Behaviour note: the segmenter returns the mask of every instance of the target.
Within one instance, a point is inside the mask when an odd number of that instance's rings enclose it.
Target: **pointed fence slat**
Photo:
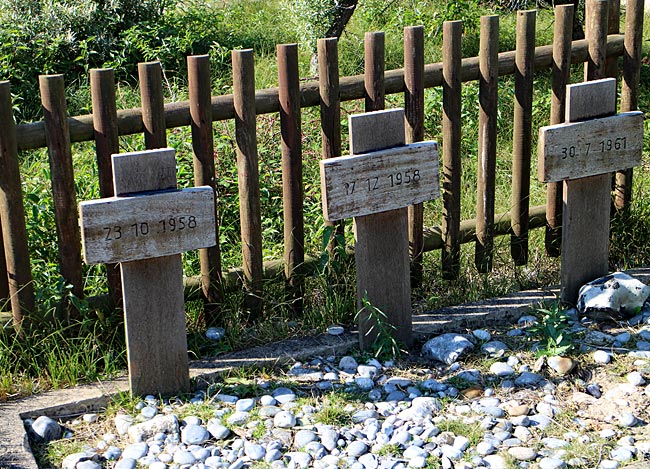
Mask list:
[[[160,62],[147,62],[138,64],[138,70],[142,108],[142,117],[145,145],[146,149],[156,149],[167,147],[166,128],[166,121],[164,109],[164,99],[162,69]]]
[[[92,69],[90,73],[91,94],[94,132],[98,173],[100,198],[106,198],[114,195],[112,167],[111,155],[119,153],[119,140],[117,124],[117,113],[114,71],[110,69]],[[122,299],[122,291],[120,270],[118,264],[106,264],[107,279],[111,301],[113,305],[118,305]]]
[[[424,28],[420,26],[404,28],[404,46],[405,118],[406,143],[415,143],[423,140],[424,134]],[[422,280],[423,268],[422,264],[424,237],[423,229],[424,223],[424,207],[421,203],[408,207],[409,242],[411,261],[411,280],[413,288],[419,286]]]
[[[532,144],[532,115],[534,67],[532,58],[534,54],[535,38],[536,10],[517,12],[516,57],[514,121],[513,130],[513,157],[512,180],[513,184],[512,203],[512,214],[511,255],[516,265],[525,265],[528,260],[528,217],[530,186],[530,175]]]
[[[480,47],[479,51],[481,75],[479,82],[479,133],[477,167],[477,194],[476,225],[475,264],[479,272],[487,272],[492,271],[494,235],[493,231],[495,204],[495,184],[497,141],[498,85],[498,62],[499,16],[482,16],[481,24]]]
[[[44,75],[39,77],[40,91],[45,120],[53,197],[59,252],[60,272],[66,283],[72,286],[72,293],[79,298],[83,298],[83,286],[80,230],[78,223],[78,213],[75,190],[71,147],[67,123],[67,110],[63,75]],[[69,312],[72,317],[78,317],[78,312],[73,308],[69,308]]]
[[[27,237],[25,213],[23,201],[18,153],[16,143],[15,126],[10,85],[8,81],[0,81],[0,219],[2,220],[3,250],[6,260],[6,272],[8,276],[8,284],[14,328],[20,330],[24,321],[29,320],[30,314],[34,309],[35,302]]]
[[[322,158],[331,158],[341,156],[341,123],[338,48],[338,40],[334,38],[319,39],[317,45],[318,55],[320,109],[322,152]],[[329,227],[330,235],[327,247],[330,258],[337,255],[337,250],[340,242],[344,247],[345,220],[334,222],[325,221],[325,227]]]
[[[552,78],[551,113],[550,124],[557,124],[565,121],[566,86],[569,82],[571,58],[571,46],[574,9],[573,5],[557,5],[555,9]],[[561,239],[563,192],[563,182],[549,182],[547,186],[546,201],[546,216],[547,222],[545,234],[545,248],[546,254],[552,257],[558,257],[561,253]]]
[[[260,196],[256,128],[254,55],[252,49],[232,51],[233,83],[237,153],[237,162],[241,228],[244,283],[247,293],[244,306],[249,311],[252,318],[259,317],[262,311],[262,281],[263,275]]]
[[[221,254],[219,243],[219,221],[216,192],[216,180],[212,120],[211,95],[211,81],[209,55],[188,56],[188,81],[190,104],[193,154],[194,182],[195,186],[210,186],[215,192],[215,224],[214,228],[217,241],[215,246],[198,250],[199,254],[201,273],[201,284],[204,301],[209,305],[213,305],[222,301],[223,297]],[[212,306],[205,307],[206,315],[206,321],[209,325],[215,321],[217,313]]]
[[[640,0],[628,0],[626,8],[625,39],[625,52],[623,56],[623,70],[620,108],[621,112],[633,111],[638,109],[638,94],[640,78],[644,13],[644,2]],[[632,198],[633,169],[616,172],[615,191],[615,205],[617,209],[626,212],[629,208]]]
[[[283,200],[285,278],[287,282],[287,297],[294,314],[300,314],[302,310],[304,287],[303,277],[301,271],[304,261],[304,236],[302,154],[302,141],[299,78],[298,49],[297,44],[277,45],[279,85],[281,136]]]
[[[460,118],[462,98],[461,91],[461,42],[463,25],[461,21],[448,21],[443,24],[443,107],[442,130],[443,169],[441,173],[441,184],[443,205],[442,224],[442,234],[445,244],[442,250],[442,274],[445,279],[454,279],[458,277],[460,266],[460,240],[459,236],[460,222],[461,200],[460,192],[462,171],[461,164],[461,122]]]

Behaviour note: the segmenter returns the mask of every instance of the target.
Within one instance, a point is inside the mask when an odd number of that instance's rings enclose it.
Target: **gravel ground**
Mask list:
[[[190,469],[217,468],[321,469],[492,468],[583,468],[650,467],[650,384],[650,312],[626,322],[573,320],[568,331],[577,351],[568,356],[539,356],[530,350],[536,346],[530,329],[534,318],[521,318],[517,325],[499,330],[469,330],[436,339],[444,344],[461,343],[466,347],[455,356],[437,356],[431,341],[398,362],[380,361],[359,355],[317,357],[275,371],[238,370],[196,395],[169,399],[148,396],[141,400],[116,403],[104,414],[86,414],[72,421],[56,422],[43,418],[28,422],[34,439],[53,439],[35,445],[44,464],[77,469],[115,468],[132,469],[137,467]]]

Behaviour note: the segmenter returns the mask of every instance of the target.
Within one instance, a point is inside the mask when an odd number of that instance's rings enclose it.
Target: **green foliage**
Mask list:
[[[10,79],[17,98],[19,119],[33,119],[38,115],[39,105],[37,93],[39,74],[61,73],[65,75],[66,81],[79,84],[87,81],[86,74],[90,68],[102,66],[104,62],[112,60],[122,47],[120,33],[143,21],[154,21],[162,15],[165,7],[165,0],[0,0],[0,79]]]
[[[346,409],[347,402],[349,402],[346,395],[335,392],[326,394],[322,398],[322,408],[315,414],[314,419],[316,423],[320,423],[326,425],[347,426],[352,424],[352,413]]]
[[[395,326],[389,322],[388,318],[385,313],[371,303],[366,292],[362,300],[362,307],[357,314],[356,321],[360,319],[370,325],[366,333],[367,336],[374,338],[369,348],[368,352],[376,358],[382,360],[398,358],[407,351],[404,346],[396,340],[394,336]]]
[[[566,310],[559,302],[555,302],[545,308],[539,308],[532,313],[537,319],[535,323],[529,328],[529,332],[540,341],[541,348],[539,352],[542,355],[554,356],[566,354],[574,349],[573,338],[569,330],[569,317]]]

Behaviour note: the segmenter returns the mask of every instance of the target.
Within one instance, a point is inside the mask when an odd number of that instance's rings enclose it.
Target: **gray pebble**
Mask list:
[[[358,367],[358,362],[351,356],[345,356],[343,357],[342,357],[339,363],[339,368],[346,372],[351,373],[357,372],[356,371]]]
[[[494,445],[489,442],[485,441],[483,441],[476,445],[476,450],[479,455],[484,456],[495,453],[496,449]]]
[[[228,437],[231,431],[226,427],[218,420],[209,420],[207,427],[207,431],[211,434],[214,439],[218,440],[222,440]]]
[[[202,444],[210,438],[210,434],[208,430],[200,425],[191,424],[185,426],[181,432],[181,439],[182,443],[189,445],[198,445]]]
[[[127,458],[135,459],[137,460],[145,456],[148,452],[148,444],[145,442],[141,442],[139,443],[135,443],[130,445],[125,448],[122,454],[122,459]]]
[[[562,460],[558,458],[546,457],[539,460],[539,469],[562,469],[567,467],[567,464]]]
[[[309,430],[299,430],[294,437],[294,445],[297,449],[301,449],[309,443],[317,440],[317,436],[313,431]]]
[[[352,442],[347,446],[346,450],[349,455],[353,457],[358,457],[364,454],[368,451],[368,446],[361,441],[357,440]]]
[[[621,426],[626,427],[632,427],[636,425],[637,423],[637,419],[633,414],[628,412],[623,412],[618,418],[618,422]]]
[[[244,446],[244,454],[252,460],[256,461],[261,460],[265,457],[266,451],[264,447],[258,444],[251,443]]]
[[[122,458],[115,464],[114,469],[135,469],[137,463],[136,459],[130,458]]]
[[[196,459],[190,451],[180,449],[173,453],[173,461],[178,464],[183,465],[188,464],[190,465],[195,463]]]
[[[272,449],[268,451],[267,450],[264,460],[268,463],[279,460],[282,458],[282,452],[278,449]]]
[[[248,399],[241,399],[236,403],[235,407],[236,411],[243,412],[250,412],[255,406],[255,401],[256,400],[247,398]]]
[[[280,428],[293,428],[296,424],[296,417],[292,412],[288,411],[282,411],[277,413],[274,417],[274,426]]]
[[[537,453],[535,449],[527,447],[520,446],[518,447],[512,447],[508,449],[508,454],[518,461],[532,461],[537,457]]]
[[[295,401],[296,397],[295,393],[291,389],[284,387],[279,387],[273,391],[272,395],[280,405],[285,404],[288,402]]]
[[[498,377],[505,377],[513,375],[514,371],[512,367],[508,364],[503,362],[494,362],[490,367],[490,372]]]

